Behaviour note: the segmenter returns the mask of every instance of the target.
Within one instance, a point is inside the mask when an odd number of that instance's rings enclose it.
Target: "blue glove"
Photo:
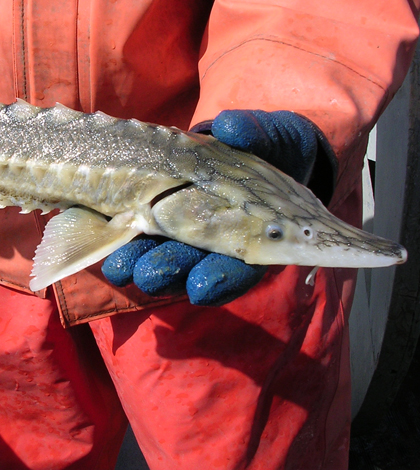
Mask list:
[[[222,112],[217,116],[212,125],[212,134],[219,140],[233,147],[253,153],[292,177],[300,183],[307,184],[314,165],[317,153],[317,137],[310,122],[291,112],[286,111],[268,112],[258,110],[250,111],[227,111]]]
[[[260,281],[267,269],[266,266],[248,265],[237,259],[213,253],[209,254],[193,247],[174,241],[163,242],[149,237],[139,237],[113,253],[104,262],[102,271],[109,281],[118,286],[123,286],[133,282],[144,292],[153,296],[167,295],[186,290],[192,304],[212,306],[224,304],[238,298]],[[293,113],[284,111],[274,112],[236,110],[221,112],[213,122],[209,121],[194,127],[191,131],[212,133],[219,140],[233,147],[254,153],[304,184],[308,184],[320,155],[327,154],[333,164],[328,144],[320,131],[309,121]],[[324,172],[330,166],[324,163]]]
[[[138,237],[113,253],[104,260],[102,271],[109,281],[116,285],[121,287],[133,282],[144,292],[152,296],[170,295],[187,290],[188,295],[192,304],[201,305],[222,305],[242,295],[261,280],[266,271],[266,266],[248,265],[240,260],[223,255],[207,252],[176,241],[169,241],[159,244],[154,239],[143,237]]]

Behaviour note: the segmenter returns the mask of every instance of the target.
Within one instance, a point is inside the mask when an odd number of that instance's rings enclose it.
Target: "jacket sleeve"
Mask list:
[[[302,114],[314,122],[324,133],[331,144],[339,160],[338,183],[350,188],[359,177],[355,171],[345,172],[350,160],[353,168],[361,168],[369,132],[401,84],[409,68],[418,35],[417,19],[420,0],[390,0],[383,2],[372,0],[276,0],[247,1],[243,0],[215,0],[203,44],[199,66],[201,93],[193,123],[213,118],[223,109],[241,109],[290,110]]]

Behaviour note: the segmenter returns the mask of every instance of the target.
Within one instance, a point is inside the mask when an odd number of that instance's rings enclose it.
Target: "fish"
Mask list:
[[[310,190],[257,156],[229,147],[211,136],[182,131],[176,128],[141,122],[135,119],[118,119],[102,112],[84,113],[59,104],[48,108],[37,107],[19,99],[14,104],[0,104],[0,208],[19,206],[23,214],[40,209],[44,215],[55,209],[61,211],[47,223],[41,242],[35,252],[30,290],[38,291],[101,260],[140,234],[163,236],[209,251],[241,259],[246,263],[264,265],[297,265],[317,267],[382,267],[404,263],[408,253],[400,244],[363,231],[344,222],[330,213]]]

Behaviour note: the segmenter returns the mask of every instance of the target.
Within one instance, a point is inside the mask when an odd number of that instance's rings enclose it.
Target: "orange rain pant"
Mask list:
[[[31,259],[47,219],[37,214],[19,215],[16,207],[0,210],[0,467],[9,470],[113,469],[128,418],[151,469],[346,470],[350,420],[350,385],[347,323],[356,272],[342,269],[320,269],[313,287],[304,284],[309,268],[271,267],[262,282],[241,298],[221,308],[192,307],[183,295],[158,301],[139,293],[137,288],[115,289],[102,278],[97,266],[76,274],[35,295],[28,288]],[[16,0],[0,3],[0,102],[9,103],[20,97],[42,107],[58,102],[88,112],[98,109],[113,115],[178,126],[184,129],[227,108],[291,109],[310,118],[323,130],[337,154],[339,165],[337,186],[330,208],[336,215],[358,226],[361,221],[360,171],[369,131],[400,85],[408,69],[418,35],[417,18],[420,1],[328,0],[311,1],[169,0]]]

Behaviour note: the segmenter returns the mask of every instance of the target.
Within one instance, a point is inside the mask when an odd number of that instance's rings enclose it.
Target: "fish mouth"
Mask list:
[[[399,260],[395,263],[398,264],[403,264],[407,261],[408,257],[408,253],[406,249],[402,246],[397,244],[399,253]]]

